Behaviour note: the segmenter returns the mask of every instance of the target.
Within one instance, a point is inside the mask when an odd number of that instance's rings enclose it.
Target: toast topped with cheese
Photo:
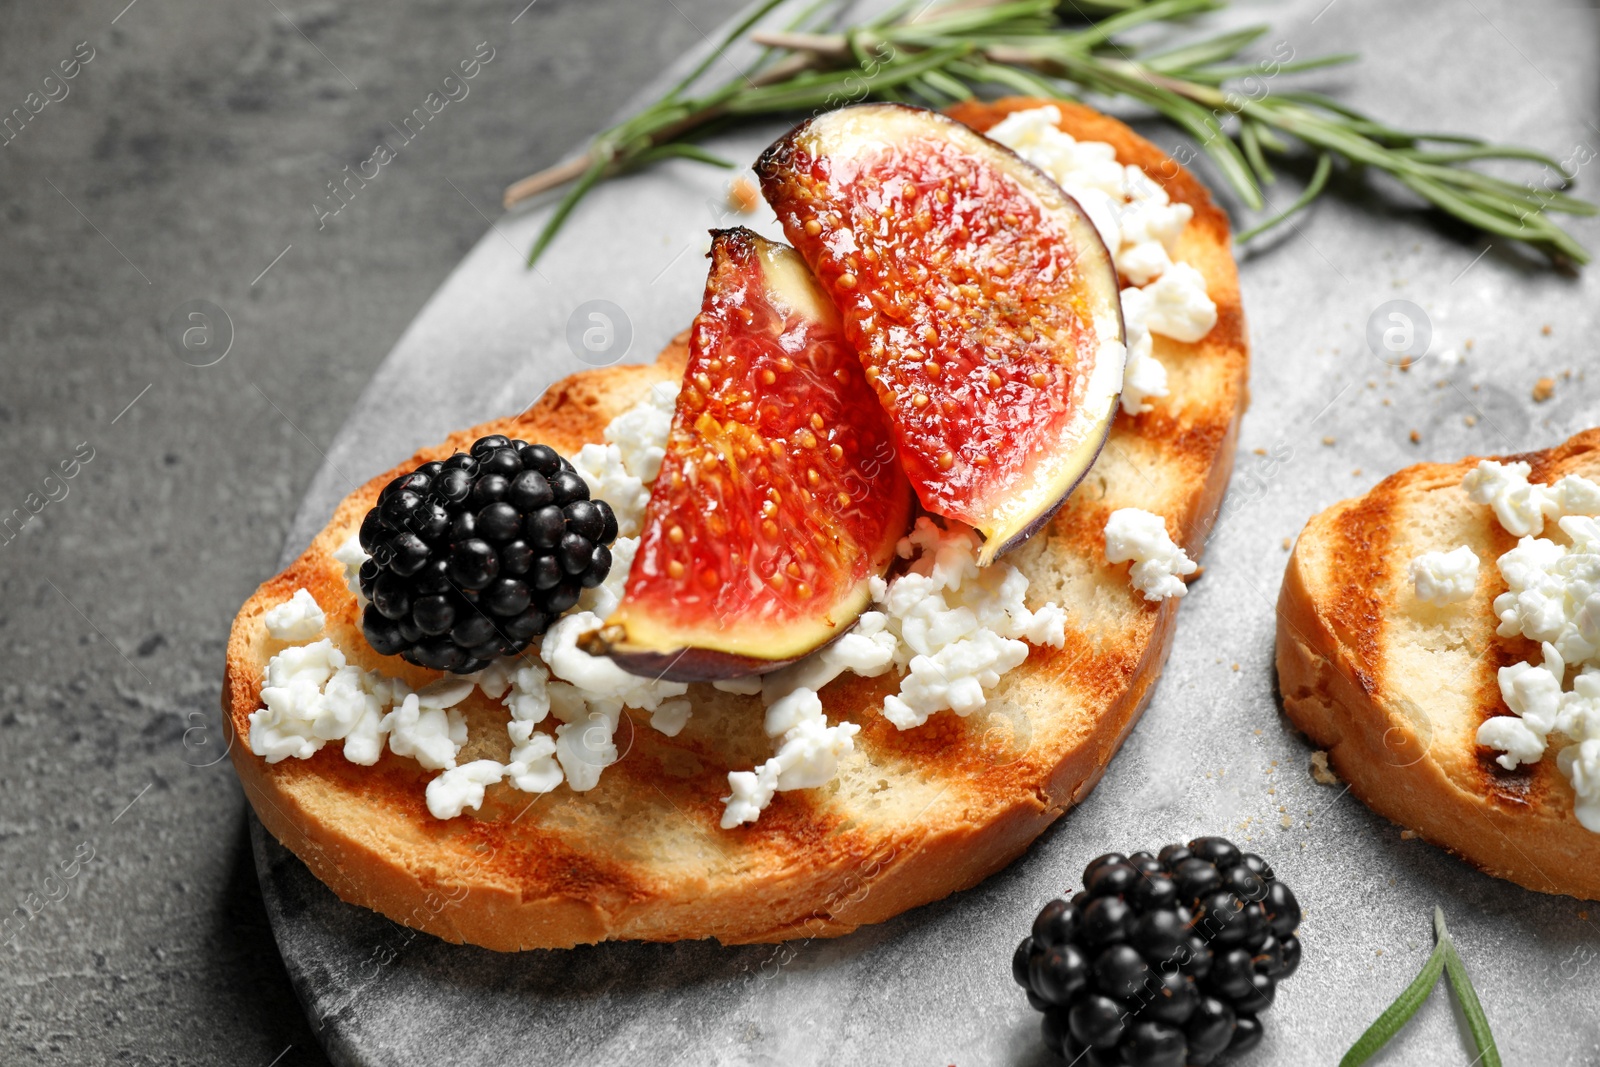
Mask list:
[[[1338,503],[1310,520],[1297,541],[1280,590],[1276,657],[1280,688],[1287,717],[1320,747],[1354,794],[1374,810],[1492,874],[1537,891],[1600,899],[1600,823],[1585,827],[1571,766],[1587,743],[1554,730],[1535,747],[1517,749],[1535,720],[1534,696],[1517,676],[1548,662],[1539,642],[1502,619],[1523,609],[1498,562],[1526,536],[1572,552],[1572,517],[1595,514],[1600,498],[1571,500],[1583,484],[1564,477],[1600,481],[1600,430],[1589,430],[1552,449],[1491,460],[1415,465],[1388,477],[1363,497]],[[1581,634],[1568,634],[1563,647],[1572,672],[1579,668]],[[1570,690],[1573,684],[1551,676],[1546,683]],[[1527,712],[1519,722],[1507,694]]]
[[[651,722],[661,711],[625,706],[615,724],[615,755],[590,788],[527,792],[496,779],[457,818],[435,818],[427,794],[436,772],[390,750],[359,766],[335,743],[270,763],[248,744],[268,662],[285,649],[266,616],[306,589],[325,615],[321,634],[352,664],[422,691],[442,675],[369,648],[341,555],[391,479],[494,433],[548,444],[567,456],[602,439],[611,422],[684,373],[687,338],[674,340],[654,363],[586,371],[557,384],[528,412],[456,435],[351,493],[303,555],[244,604],[229,639],[223,710],[238,738],[231,755],[262,823],[343,898],[449,940],[504,950],[569,946],[612,939],[670,940],[715,937],[727,944],[839,935],[974,884],[1018,856],[1037,835],[1091,790],[1143,710],[1169,650],[1180,599],[1151,599],[1131,584],[1129,564],[1107,562],[1105,527],[1116,510],[1135,507],[1161,517],[1176,543],[1197,556],[1225,490],[1246,395],[1246,338],[1226,218],[1195,178],[1120,123],[1080,106],[1056,103],[1059,128],[1080,141],[1107,144],[1116,164],[1141,168],[1172,203],[1188,206],[1187,221],[1172,239],[1172,260],[1195,271],[1215,308],[1214,324],[1192,341],[1147,332],[1140,355],[1165,369],[1165,388],[1146,374],[1144,391],[1115,418],[1104,452],[1049,524],[1002,561],[1026,576],[1028,607],[1058,604],[1064,616],[1060,643],[1029,644],[1025,661],[1003,674],[969,715],[940,712],[904,730],[883,711],[903,682],[898,672],[841,675],[818,690],[827,721],[855,724],[853,744],[825,786],[778,791],[755,821],[727,828],[729,776],[772,755],[760,696],[697,682],[687,684],[672,733]],[[450,707],[463,739],[455,763],[511,760],[506,707],[474,688]],[[956,107],[954,117],[982,132],[1014,112],[1034,113],[1047,102],[1021,99]]]

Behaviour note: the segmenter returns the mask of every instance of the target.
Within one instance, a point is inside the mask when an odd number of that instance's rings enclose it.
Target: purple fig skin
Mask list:
[[[687,683],[723,681],[768,673],[796,662],[794,658],[774,661],[751,658],[707,649],[685,648],[674,653],[608,651],[604,653],[618,666],[629,673],[658,680]]]
[[[995,551],[996,560],[1024,544],[1049,524],[1090,471],[1109,438],[1109,433],[1115,416],[1111,418],[1104,420],[1099,442],[1094,449],[1093,457],[1076,479],[1052,505],[1037,515],[1026,527],[1015,534]]]
[[[604,628],[579,636],[578,648],[591,655],[609,657],[617,666],[630,673],[651,679],[685,683],[725,681],[769,673],[790,665],[829,646],[854,628],[859,621],[858,617],[824,642],[799,655],[781,659],[763,659],[703,648],[685,648],[669,651],[626,650],[617,648],[606,640]]]

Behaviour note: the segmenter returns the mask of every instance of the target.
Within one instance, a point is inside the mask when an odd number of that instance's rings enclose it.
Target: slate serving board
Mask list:
[[[1600,371],[1600,287],[1593,272],[1564,278],[1506,247],[1441,228],[1397,206],[1333,200],[1240,259],[1252,344],[1251,397],[1230,497],[1181,614],[1175,649],[1147,713],[1096,791],[1010,867],[976,888],[843,939],[757,947],[619,944],[512,956],[447,944],[341,902],[252,819],[255,855],[269,914],[295,988],[330,1055],[339,1064],[1046,1064],[1037,1019],[1009,978],[1009,955],[1041,903],[1069,887],[1092,856],[1221,831],[1266,854],[1304,903],[1305,964],[1280,993],[1254,1064],[1331,1063],[1412,977],[1428,951],[1431,907],[1443,905],[1492,1020],[1506,1064],[1600,1062],[1600,931],[1586,905],[1501,883],[1422,843],[1306,773],[1310,747],[1280,717],[1272,668],[1273,608],[1286,545],[1310,514],[1411,462],[1547,446],[1600,419],[1586,372]],[[690,164],[672,164],[601,186],[577,212],[535,273],[521,264],[545,211],[500,219],[430,300],[374,377],[309,490],[284,551],[292,559],[351,487],[461,426],[522,410],[551,382],[586,365],[566,339],[576,309],[595,299],[614,303],[632,336],[626,360],[647,361],[699,306],[708,228],[738,222],[778,235],[769,212],[739,217],[726,208],[726,174]],[[1600,147],[1594,104],[1600,47],[1592,10],[1482,3],[1458,10],[1355,0],[1271,6],[1272,35],[1302,55],[1360,49],[1368,57],[1359,74],[1322,77],[1349,101],[1415,127],[1469,129],[1566,153],[1577,143]],[[1474,1059],[1457,1012],[1441,988],[1383,1058],[1393,1064],[1455,1064]],[[1429,356],[1406,373],[1373,355],[1365,341],[1369,317],[1393,299],[1419,306],[1434,336]],[[730,159],[751,160],[783,127],[754,127],[712,145]],[[442,364],[471,389],[418,388]],[[1536,405],[1529,391],[1546,374],[1557,379],[1554,398]],[[1169,129],[1141,127],[1169,151],[1178,143]],[[1600,242],[1593,224],[1577,228],[1592,247]]]

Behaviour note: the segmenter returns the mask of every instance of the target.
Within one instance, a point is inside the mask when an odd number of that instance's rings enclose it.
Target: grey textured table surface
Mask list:
[[[262,905],[245,823],[245,800],[229,765],[212,761],[224,636],[237,606],[275,566],[292,518],[332,436],[409,320],[483,232],[506,181],[557,158],[738,6],[736,0],[674,0],[674,5],[542,0],[512,24],[528,0],[394,1],[378,6],[311,0],[110,0],[0,4],[0,115],[57,86],[41,82],[84,41],[95,51],[60,101],[47,103],[0,155],[0,511],[8,516],[81,441],[96,456],[0,556],[0,900],[35,916],[0,937],[0,1063],[185,1064],[296,1067],[327,1062],[286,978]],[[354,203],[319,232],[312,205],[484,40],[497,50],[490,65]],[[203,370],[177,361],[163,334],[169,313],[188,299],[209,299],[231,315],[237,338],[226,360]],[[46,879],[84,843],[96,851],[66,885]]]
[[[1564,278],[1399,210],[1373,214],[1333,200],[1241,264],[1255,360],[1238,476],[1155,701],[1099,790],[1010,870],[969,892],[841,941],[773,949],[623,946],[512,957],[447,946],[338,903],[275,845],[258,840],[270,912],[312,1025],[300,1021],[262,924],[240,835],[240,793],[226,764],[209,767],[221,641],[230,612],[270,567],[307,474],[328,454],[289,540],[298,545],[344,488],[460,423],[517,409],[571,362],[559,333],[574,299],[605,296],[630,314],[638,359],[684,322],[701,281],[693,233],[711,223],[722,177],[686,167],[610,190],[578,217],[541,281],[514,268],[529,223],[512,219],[484,237],[375,376],[343,433],[332,432],[377,360],[492,210],[500,181],[572,144],[649,73],[706,31],[727,6],[684,3],[643,12],[541,3],[511,26],[518,5],[409,10],[381,20],[322,6],[245,12],[147,0],[125,11],[11,11],[0,45],[8,86],[25,96],[29,66],[89,38],[99,50],[68,97],[0,155],[6,222],[2,434],[41,470],[89,438],[97,457],[0,560],[3,605],[1,883],[12,898],[39,895],[37,913],[8,944],[2,1060],[314,1063],[319,1038],[338,1061],[1028,1063],[1045,1060],[1004,963],[1029,914],[1101,850],[1226,829],[1266,850],[1307,903],[1307,966],[1283,991],[1257,1063],[1329,1063],[1421,964],[1429,905],[1445,905],[1511,1063],[1588,1063],[1600,1058],[1593,994],[1600,938],[1574,901],[1537,896],[1473,872],[1305,777],[1306,747],[1277,716],[1271,672],[1272,600],[1289,538],[1310,513],[1413,460],[1544,446],[1598,420],[1590,388],[1598,283]],[[1472,129],[1558,151],[1599,144],[1594,8],[1473,2],[1410,6],[1322,1],[1256,8],[1300,54],[1360,48],[1363,67],[1319,80],[1401,124]],[[318,232],[309,203],[449,66],[486,38],[507,41],[468,99],[441,116],[439,135]],[[1371,311],[1397,297],[1420,304],[1459,365],[1430,360],[1402,374],[1369,355],[1362,337]],[[200,297],[232,314],[239,342],[226,360],[202,371],[174,361],[161,338],[171,308]],[[1391,1063],[1470,1061],[1447,999],[1437,994],[1387,1058]],[[416,385],[447,356],[459,386],[438,407],[421,403]],[[46,876],[84,843],[95,850],[58,902]],[[620,269],[604,271],[572,255],[575,239],[615,249]],[[19,502],[39,476],[15,460],[0,483]],[[510,380],[474,387],[472,368],[516,369]],[[1555,398],[1535,406],[1533,380],[1556,377]],[[671,197],[676,217],[650,212],[651,197]]]

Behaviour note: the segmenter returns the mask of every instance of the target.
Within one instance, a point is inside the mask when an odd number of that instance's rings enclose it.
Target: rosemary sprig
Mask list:
[[[1486,1016],[1460,956],[1446,928],[1442,909],[1435,907],[1434,924],[1438,945],[1444,947],[1444,967],[1451,985],[1462,1007],[1478,1056],[1475,1062],[1483,1067],[1501,1067],[1501,1060]]]
[[[728,166],[693,142],[744,118],[824,110],[864,100],[909,101],[935,107],[1006,92],[1074,100],[1083,93],[1142,102],[1195,139],[1248,210],[1268,207],[1263,189],[1278,182],[1272,160],[1310,165],[1311,177],[1291,205],[1239,233],[1241,243],[1286,221],[1323,195],[1336,168],[1349,175],[1381,171],[1434,207],[1487,234],[1527,243],[1558,262],[1587,263],[1590,255],[1550,215],[1593,216],[1595,205],[1564,193],[1574,178],[1558,160],[1535,149],[1489,143],[1473,136],[1393,128],[1321,93],[1274,88],[1271,78],[1352,61],[1351,55],[1241,63],[1238,57],[1267,31],[1265,25],[1236,30],[1149,55],[1127,35],[1151,24],[1172,22],[1226,6],[1226,0],[949,0],[932,5],[899,2],[877,18],[847,28],[833,25],[836,0],[814,1],[782,29],[756,29],[783,0],[765,0],[731,30],[712,53],[656,103],[597,136],[582,155],[518,182],[505,190],[506,207],[574,181],[537,238],[528,262],[538,259],[577,203],[600,181],[673,155]],[[701,86],[730,47],[746,39],[762,47],[748,67],[717,85]],[[1482,160],[1538,165],[1545,181],[1519,184],[1474,168]]]
[[[1501,1061],[1486,1017],[1445,923],[1442,909],[1436,906],[1434,914],[1435,947],[1417,976],[1356,1042],[1340,1061],[1339,1067],[1357,1067],[1367,1061],[1406,1024],[1432,992],[1442,972],[1448,972],[1450,982],[1462,1007],[1479,1056],[1473,1063],[1488,1067],[1501,1067]]]

